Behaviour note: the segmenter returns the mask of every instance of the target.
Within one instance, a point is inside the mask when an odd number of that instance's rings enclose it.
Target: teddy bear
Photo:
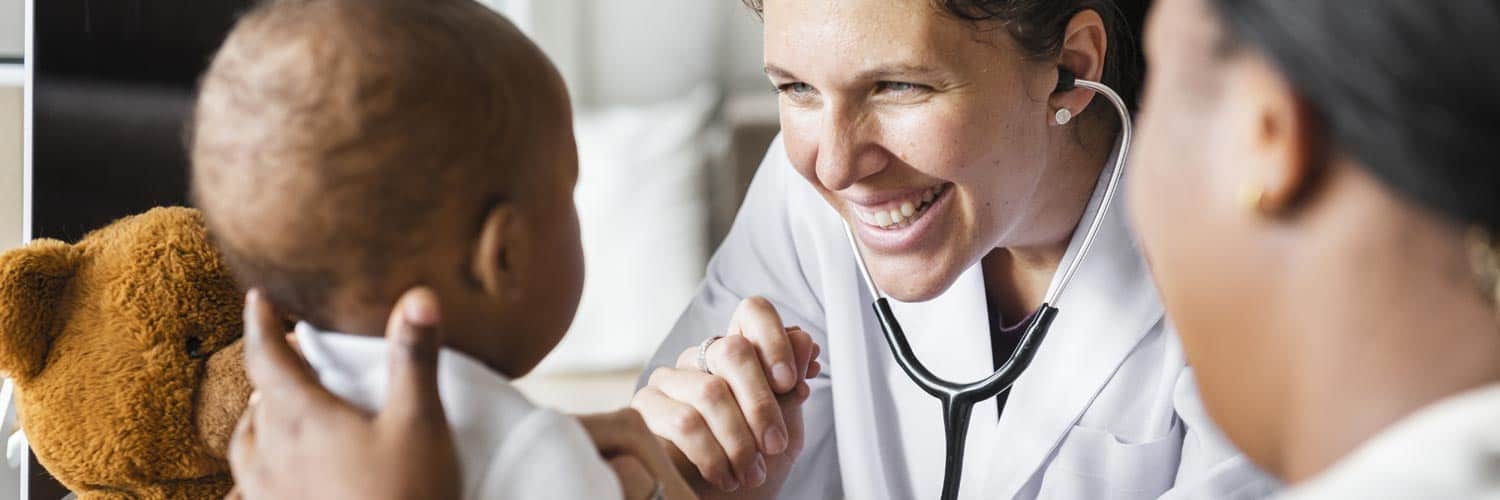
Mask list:
[[[251,387],[244,370],[241,346],[243,297],[211,243],[200,213],[190,208],[168,207],[125,218],[90,233],[76,244],[42,239],[0,255],[0,371],[14,380],[20,423],[39,462],[65,486],[83,499],[122,498],[222,498],[233,486],[226,455],[235,424],[246,406]]]

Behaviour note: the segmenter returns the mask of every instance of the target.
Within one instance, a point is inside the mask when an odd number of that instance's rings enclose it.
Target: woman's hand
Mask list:
[[[821,369],[816,359],[819,349],[807,333],[795,327],[786,328],[770,302],[758,297],[744,300],[735,312],[726,335],[710,344],[705,357],[708,373],[698,367],[699,346],[684,350],[674,368],[659,368],[651,373],[647,386],[638,391],[631,404],[641,414],[650,430],[669,441],[683,473],[699,485],[698,492],[733,492],[742,488],[773,496],[802,447],[801,405],[810,392],[804,379],[816,376]]]
[[[229,459],[237,490],[229,496],[246,500],[316,498],[408,499],[458,499],[461,485],[455,447],[437,391],[440,313],[434,294],[418,287],[403,295],[394,309],[386,331],[389,347],[389,392],[385,408],[373,415],[350,405],[322,387],[315,374],[288,345],[278,315],[257,290],[248,293],[245,309],[245,350],[247,375],[257,390],[231,441]]]
[[[620,478],[626,500],[646,499],[651,500],[658,491],[668,500],[694,500],[698,498],[677,471],[659,439],[648,429],[638,412],[628,408],[613,412],[578,416],[580,421],[601,454]]]

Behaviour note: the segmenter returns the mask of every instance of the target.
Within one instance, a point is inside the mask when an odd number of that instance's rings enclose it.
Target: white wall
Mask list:
[[[20,86],[0,86],[0,250],[11,248],[20,242],[22,200],[21,181],[21,150],[22,94]],[[24,48],[23,0],[0,0],[0,57],[20,57]]]
[[[0,86],[0,252],[19,244],[21,239],[22,191],[21,153],[22,135],[22,92],[20,86]],[[0,57],[14,57],[22,54],[24,45],[23,5],[21,0],[0,0]],[[19,470],[10,468],[4,456],[0,453],[0,498],[11,498],[19,492]],[[13,422],[6,411],[0,411],[0,445],[7,441],[11,434]],[[0,401],[0,407],[9,408],[9,401]]]
[[[23,20],[23,0],[0,0],[0,57],[19,57],[23,52],[24,45]]]
[[[22,192],[21,150],[22,140],[21,124],[22,120],[22,93],[19,86],[0,87],[0,250],[7,249],[19,244],[21,238]]]
[[[768,91],[769,87],[761,71],[761,32],[759,19],[737,0],[656,0],[629,2],[614,0],[482,0],[505,13],[535,39],[563,73],[578,109],[657,103],[679,97],[705,82],[716,83],[724,94],[748,91]]]
[[[655,0],[647,2],[628,2],[596,0],[588,11],[583,32],[586,47],[585,76],[591,87],[585,91],[591,103],[636,104],[680,96],[702,81],[717,82],[727,92],[741,91],[752,86],[757,90],[770,89],[762,72],[760,20],[736,0]]]
[[[763,70],[763,23],[749,8],[735,2],[730,2],[732,7],[727,15],[727,41],[723,53],[724,66],[722,70],[726,85],[732,93],[742,93],[753,92],[770,94],[773,88]]]

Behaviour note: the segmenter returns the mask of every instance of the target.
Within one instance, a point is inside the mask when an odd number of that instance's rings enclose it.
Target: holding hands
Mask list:
[[[820,374],[819,347],[808,333],[797,327],[785,327],[770,301],[757,297],[744,300],[737,309],[724,336],[714,337],[681,352],[674,367],[660,367],[651,373],[648,384],[639,391],[630,405],[641,414],[651,431],[667,440],[681,472],[693,482],[700,493],[735,493],[736,498],[774,498],[803,445],[801,406],[811,392],[805,380]]]

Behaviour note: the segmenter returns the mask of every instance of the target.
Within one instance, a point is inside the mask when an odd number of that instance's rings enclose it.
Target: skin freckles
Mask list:
[[[992,27],[979,30],[919,0],[864,0],[841,2],[806,2],[771,0],[765,6],[765,61],[768,75],[781,94],[781,123],[788,156],[796,170],[851,224],[862,224],[858,209],[909,192],[944,186],[950,199],[922,217],[934,217],[919,238],[896,245],[875,245],[860,237],[874,279],[893,297],[906,301],[930,300],[948,288],[963,271],[996,251],[1034,255],[1042,262],[1060,259],[1108,151],[1109,139],[1080,141],[1080,129],[1052,126],[1050,97],[1056,81],[1057,61],[1027,57],[1005,30]]]

